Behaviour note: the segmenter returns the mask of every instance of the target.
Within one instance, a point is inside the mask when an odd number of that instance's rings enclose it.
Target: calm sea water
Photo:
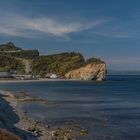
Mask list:
[[[111,139],[116,140],[140,140],[140,76],[108,76],[106,81],[102,82],[95,82],[85,81],[87,82],[67,81],[55,82],[53,81],[49,82],[27,83],[0,84],[0,89],[5,90],[12,90],[17,94],[22,91],[26,91],[30,95],[41,98],[46,99],[49,101],[48,105],[31,103],[27,105],[22,106],[23,109],[27,110],[28,115],[36,119],[43,121],[44,123],[51,124],[57,126],[66,125],[66,123],[71,122],[80,124],[83,128],[89,130],[89,136],[81,139],[84,140],[107,140]]]

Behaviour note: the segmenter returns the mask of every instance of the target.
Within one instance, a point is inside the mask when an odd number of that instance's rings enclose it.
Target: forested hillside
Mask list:
[[[9,43],[0,45],[0,71],[9,71],[14,70],[18,72],[16,73],[26,73],[31,72],[42,77],[43,77],[48,73],[54,73],[58,75],[63,76],[68,72],[75,69],[79,68],[86,65],[90,63],[104,63],[102,60],[95,58],[94,57],[89,59],[86,61],[82,54],[74,52],[69,52],[57,54],[49,55],[39,55],[39,54],[38,50],[34,49],[35,50],[23,50],[22,48],[18,47],[15,46],[14,43],[10,42]]]

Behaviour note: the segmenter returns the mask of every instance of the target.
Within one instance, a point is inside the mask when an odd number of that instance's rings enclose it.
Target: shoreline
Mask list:
[[[24,83],[37,82],[49,82],[62,81],[83,81],[81,80],[67,79],[44,79],[30,80],[24,80],[10,79],[3,79],[5,80],[0,80],[0,83]]]
[[[34,119],[28,117],[27,112],[20,109],[18,106],[21,102],[26,104],[27,102],[29,103],[36,102],[45,103],[44,100],[33,98],[25,94],[25,96],[26,97],[18,98],[11,93],[10,91],[6,90],[7,91],[0,90],[0,111],[1,109],[0,118],[0,128],[3,128],[8,131],[15,135],[19,136],[22,140],[55,140],[53,139],[62,140],[78,140],[78,136],[79,137],[79,138],[87,135],[87,131],[81,128],[81,129],[77,131],[77,136],[75,135],[72,127],[65,127],[53,129],[52,126],[45,124],[42,122],[38,120],[34,120]]]
[[[49,126],[44,124],[37,120],[33,120],[33,119],[26,116],[26,112],[24,112],[17,107],[20,102],[19,103],[17,99],[12,93],[11,95],[10,91],[2,91],[1,89],[0,94],[0,101],[1,105],[0,109],[2,110],[0,116],[0,128],[3,128],[2,125],[4,125],[4,128],[4,129],[8,131],[24,140],[52,140],[57,138],[56,131],[54,130],[49,129]],[[4,108],[5,106],[7,109],[7,113],[5,113]],[[14,121],[13,123],[12,120],[14,120]],[[10,119],[9,116],[9,114],[10,115]],[[17,120],[15,121],[14,119],[15,119]],[[24,132],[19,132],[22,131]],[[74,139],[69,139],[72,140]],[[10,114],[9,113],[10,111]]]
[[[21,110],[17,107],[19,103],[18,102],[14,95],[12,94],[8,91],[2,91],[1,89],[0,94],[0,101],[1,105],[0,107],[1,111],[0,118],[0,128],[1,128],[9,132],[14,135],[16,135],[23,140],[45,140],[43,139],[50,140],[54,140],[52,139],[56,137],[54,137],[52,131],[50,130],[48,130],[47,126],[43,125],[41,122],[33,120],[27,116],[26,117],[26,113]],[[6,107],[6,111],[5,113],[5,109]]]

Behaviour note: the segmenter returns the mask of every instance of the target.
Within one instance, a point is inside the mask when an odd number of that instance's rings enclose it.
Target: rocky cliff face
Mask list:
[[[78,69],[74,70],[73,70],[65,74],[65,77],[68,79],[83,80],[94,80],[101,81],[105,79],[106,71],[106,64],[104,63],[91,63],[89,64],[88,64]]]

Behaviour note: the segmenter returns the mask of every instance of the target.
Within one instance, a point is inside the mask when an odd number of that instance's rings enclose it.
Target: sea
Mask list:
[[[81,140],[140,140],[140,75],[111,75],[107,76],[106,80],[102,82],[86,81],[55,81],[41,82],[19,83],[0,83],[0,90],[10,90],[14,94],[18,95],[22,92],[26,92],[31,96],[38,98],[45,99],[48,101],[48,104],[34,103],[24,104],[19,107],[26,111],[28,115],[36,120],[41,120],[44,124],[48,124],[55,128],[71,125],[78,125],[84,130],[88,130],[88,135],[83,137],[78,138]]]

